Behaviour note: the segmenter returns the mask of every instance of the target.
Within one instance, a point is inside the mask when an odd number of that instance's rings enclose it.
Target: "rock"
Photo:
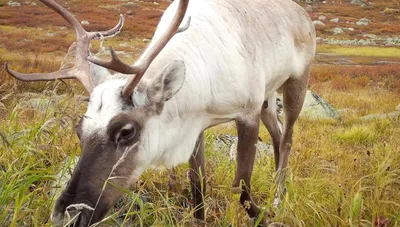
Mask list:
[[[124,47],[128,47],[131,45],[128,43],[122,43],[120,44],[119,45],[119,46]]]
[[[237,136],[233,136],[228,134],[220,134],[215,140],[215,141],[213,145],[213,150],[226,153],[230,153],[229,154],[231,160],[236,160],[236,153],[238,138]],[[265,143],[261,141],[258,141],[256,145],[257,153],[257,157],[271,156],[274,154],[273,147],[274,146]]]
[[[400,45],[400,37],[388,37],[384,42],[386,46],[389,46]]]
[[[312,6],[308,4],[303,8],[308,12],[312,12],[313,10]]]
[[[341,40],[330,38],[321,38],[321,36],[319,40],[318,38],[318,43],[320,43],[332,45],[359,45],[357,46],[364,45],[368,45],[370,46],[377,45],[375,41],[370,39],[365,40],[361,39],[345,40]],[[388,44],[388,40],[386,40],[387,45],[395,45],[397,44],[393,43]],[[400,38],[399,40],[399,46],[400,44]]]
[[[334,28],[330,31],[335,35],[344,33],[344,30],[342,28],[338,27]]]
[[[318,20],[316,20],[312,22],[314,26],[325,26],[325,25],[322,21]]]
[[[395,119],[400,118],[400,111],[394,111],[394,112],[383,114],[372,114],[361,117],[361,120],[367,121],[372,120],[390,119]]]
[[[373,34],[364,34],[363,36],[370,39],[377,39],[377,35]]]
[[[303,117],[314,119],[340,119],[340,115],[338,111],[330,104],[327,102],[322,98],[316,94],[309,90],[308,89],[305,99],[300,116]],[[282,100],[282,96],[278,96],[278,99]]]
[[[351,2],[349,3],[354,4],[361,5],[366,3],[365,0],[351,0]]]
[[[12,1],[11,1],[12,0],[8,1],[7,5],[8,5],[12,7],[20,7],[21,5],[21,3]]]
[[[400,103],[396,108],[395,110],[398,111],[400,111]]]
[[[352,31],[354,31],[354,28],[350,27],[348,28],[347,29],[347,30]]]
[[[331,22],[338,23],[340,20],[340,18],[334,18],[329,21]]]
[[[366,26],[370,24],[369,23],[372,21],[366,18],[361,18],[357,23],[356,21],[356,25],[362,26]]]
[[[45,35],[48,37],[52,37],[56,36],[56,33],[54,32],[47,32]]]
[[[144,38],[142,41],[145,43],[148,43],[152,40]]]
[[[121,4],[122,7],[129,8],[137,8],[138,6],[138,4],[133,2],[129,2]]]
[[[84,25],[89,25],[90,24],[89,21],[85,20],[81,21],[81,24]]]
[[[321,21],[325,21],[326,20],[326,16],[322,15],[321,15],[317,18]]]
[[[335,108],[321,97],[309,90],[306,94],[305,100],[303,106],[300,116],[305,117],[321,119],[339,119],[340,115]]]

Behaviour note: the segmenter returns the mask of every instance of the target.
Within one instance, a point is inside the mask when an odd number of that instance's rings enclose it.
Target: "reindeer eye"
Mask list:
[[[133,124],[128,124],[124,126],[117,135],[116,142],[119,143],[124,143],[128,142],[134,138],[136,134],[136,129],[135,129]]]

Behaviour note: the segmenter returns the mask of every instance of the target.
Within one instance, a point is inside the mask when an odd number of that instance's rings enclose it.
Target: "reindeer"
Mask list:
[[[75,63],[74,67],[47,74],[22,74],[5,67],[9,74],[20,80],[32,81],[68,79],[78,79],[90,94],[87,110],[76,128],[82,149],[82,154],[72,177],[56,202],[52,215],[52,221],[56,224],[66,223],[69,217],[79,216],[74,219],[76,226],[86,226],[101,220],[123,193],[108,183],[103,189],[106,180],[126,188],[138,180],[146,169],[162,165],[171,168],[189,160],[191,187],[195,210],[194,217],[204,221],[205,215],[202,195],[206,192],[204,160],[204,130],[213,126],[235,120],[238,133],[237,168],[233,186],[241,189],[240,201],[251,218],[257,218],[261,212],[250,196],[250,183],[254,162],[259,129],[260,119],[267,128],[272,138],[276,168],[278,172],[278,194],[275,203],[279,203],[279,196],[283,189],[284,170],[287,166],[292,143],[293,126],[301,110],[307,88],[311,65],[316,50],[315,31],[308,15],[300,6],[290,0],[194,0],[179,0],[173,2],[164,13],[151,42],[141,57],[131,66],[122,62],[111,48],[112,61],[106,62],[93,57],[89,50],[90,40],[113,36],[121,30],[124,21],[122,17],[113,29],[103,32],[86,32],[76,19],[65,9],[52,0],[40,1],[58,13],[73,26],[77,37]],[[276,91],[283,93],[284,113],[284,124],[281,123],[276,113]]]

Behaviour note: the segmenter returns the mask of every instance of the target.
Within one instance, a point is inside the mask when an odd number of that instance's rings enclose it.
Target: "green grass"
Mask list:
[[[356,56],[377,57],[400,57],[400,48],[392,47],[376,47],[366,46],[368,47],[362,46],[356,47],[352,46],[350,47],[326,45],[320,45],[318,48],[318,52],[327,53],[331,53],[344,56]]]

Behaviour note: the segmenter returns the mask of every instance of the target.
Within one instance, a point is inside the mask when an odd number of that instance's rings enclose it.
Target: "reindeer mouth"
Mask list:
[[[87,226],[90,224],[88,223],[92,221],[93,216],[94,208],[85,203],[76,203],[78,204],[74,204],[68,205],[63,213],[53,213],[51,218],[54,226],[76,226],[78,227],[82,226]]]

